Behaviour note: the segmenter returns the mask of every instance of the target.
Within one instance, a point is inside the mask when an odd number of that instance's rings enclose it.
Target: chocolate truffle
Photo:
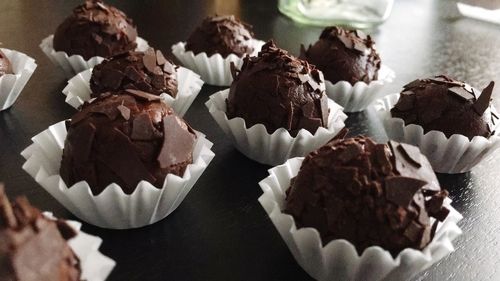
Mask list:
[[[252,45],[253,33],[251,30],[251,26],[238,20],[232,15],[228,16],[223,16],[207,17],[202,23],[188,38],[185,47],[186,51],[191,51],[195,54],[205,52],[209,56],[216,54],[220,54],[224,58],[231,54],[235,54],[240,57],[242,57],[246,54],[251,54],[254,50]]]
[[[319,40],[306,50],[302,45],[300,58],[304,59],[313,64],[324,73],[325,79],[334,84],[339,81],[346,81],[353,85],[359,81],[367,83],[378,79],[378,73],[381,63],[380,57],[376,51],[374,42],[371,37],[358,30],[349,30],[334,26],[325,28],[320,36]]]
[[[155,95],[159,95],[165,93],[175,98],[177,94],[177,79],[176,66],[165,58],[161,51],[150,48],[144,52],[137,52],[133,51],[120,55],[114,57],[99,64],[93,69],[90,83],[90,87],[92,91],[92,97],[96,97],[103,93],[110,92],[115,92],[119,90],[134,89],[144,91]]]
[[[441,75],[433,78],[416,80],[404,86],[402,92],[398,101],[391,110],[392,117],[404,119],[405,125],[414,124],[422,126],[425,133],[432,130],[442,131],[448,138],[455,134],[461,134],[471,139],[475,136],[482,136],[487,138],[494,134],[495,128],[498,121],[498,115],[495,110],[490,104],[494,84],[492,81],[480,94],[480,91],[463,82]]]
[[[233,80],[227,101],[227,116],[231,118],[240,117],[244,119],[248,128],[256,124],[263,124],[271,135],[278,128],[285,128],[295,137],[300,129],[305,129],[314,134],[319,127],[327,127],[329,110],[324,81],[322,73],[313,66],[304,61],[289,55],[286,51],[279,48],[270,40],[262,48],[257,57],[245,57],[241,70],[237,71],[233,66]]]
[[[67,241],[76,235],[75,231],[63,221],[53,221],[44,217],[40,211],[32,206],[25,197],[19,197],[11,205],[5,193],[3,186],[0,184],[0,280],[33,281],[45,280],[62,281],[76,281],[80,280],[81,271],[78,258],[71,249]]]
[[[101,0],[86,0],[85,3],[75,8],[70,16],[66,18],[62,24],[57,29],[54,35],[53,42],[53,50],[66,52],[69,55],[80,55],[87,60],[95,56],[100,56],[106,58],[132,50],[136,48],[137,31],[132,21],[121,11],[112,6],[106,5]]]
[[[84,104],[80,112],[76,113],[67,125],[68,132],[64,147],[60,171],[61,177],[69,187],[80,181],[87,181],[94,195],[101,193],[110,183],[117,183],[127,195],[133,193],[138,183],[143,180],[149,182],[158,188],[162,188],[166,175],[171,173],[182,177],[187,166],[193,162],[193,152],[196,136],[192,128],[182,119],[174,114],[173,110],[156,96],[137,90],[128,90],[118,94],[103,94],[91,103]]]
[[[13,72],[11,64],[9,60],[5,54],[0,50],[0,76],[2,76],[5,74],[12,74]]]
[[[392,141],[387,144],[376,144],[368,137],[357,137],[345,139],[335,139],[305,157],[297,176],[293,178],[287,194],[285,212],[293,216],[298,227],[312,227],[318,230],[324,245],[335,239],[345,239],[352,243],[360,255],[369,246],[379,246],[396,256],[405,248],[423,249],[433,238],[439,221],[443,221],[450,211],[443,206],[443,202],[447,195],[447,191],[441,189],[434,173],[427,159],[422,155],[417,147]]]

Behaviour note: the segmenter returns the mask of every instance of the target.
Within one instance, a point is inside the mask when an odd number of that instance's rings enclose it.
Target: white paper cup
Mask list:
[[[280,128],[270,135],[263,124],[257,124],[247,129],[244,119],[239,117],[228,119],[226,112],[226,100],[230,91],[228,89],[212,94],[206,104],[212,116],[225,133],[231,140],[238,150],[251,159],[263,164],[276,165],[284,163],[287,159],[298,156],[304,156],[308,153],[322,146],[335,136],[341,129],[345,127],[344,121],[347,117],[342,111],[343,108],[328,98],[328,107],[330,111],[328,118],[328,128],[319,127],[314,135],[302,128],[298,133],[296,137],[292,137],[286,129]]]
[[[16,51],[3,48],[0,48],[10,62],[13,70],[13,74],[5,74],[0,77],[0,111],[4,110],[12,106],[19,96],[21,92],[34,72],[37,66],[34,59],[21,52]]]
[[[346,81],[339,81],[335,84],[325,79],[326,92],[329,98],[330,98],[340,105],[344,107],[344,112],[357,112],[365,110],[370,104],[386,95],[384,91],[385,86],[393,81],[395,74],[389,67],[382,65],[378,74],[378,80],[374,80],[367,84],[367,83],[361,81],[357,82],[353,85]]]
[[[161,189],[157,188],[150,183],[145,181],[140,182],[133,193],[129,195],[124,193],[120,186],[114,183],[107,186],[103,192],[96,196],[93,195],[87,182],[83,181],[76,183],[69,188],[62,179],[59,172],[65,138],[67,134],[65,120],[51,126],[46,130],[32,138],[33,143],[20,154],[27,160],[22,167],[27,172],[48,192],[58,201],[77,217],[89,223],[103,228],[120,229],[136,228],[155,223],[167,216],[176,209],[186,196],[213,158],[215,154],[210,150],[212,143],[206,139],[202,133],[196,132],[197,137],[193,153],[193,163],[188,165],[182,178],[173,174],[168,174]]]
[[[39,46],[42,50],[53,63],[63,69],[64,73],[68,79],[72,77],[76,74],[88,69],[92,68],[96,65],[102,62],[105,58],[98,56],[93,57],[87,60],[85,60],[82,56],[78,55],[73,55],[69,56],[66,52],[60,51],[55,51],[53,47],[53,39],[54,35],[51,35],[43,39]],[[137,36],[136,41],[137,45],[136,50],[141,51],[145,51],[149,47],[148,43],[143,39]]]
[[[204,82],[200,79],[199,75],[188,69],[183,67],[177,68],[178,92],[175,98],[165,93],[161,94],[160,96],[166,103],[170,105],[179,116],[183,116],[199,93]],[[66,97],[65,101],[77,110],[85,101],[89,101],[91,97],[90,81],[93,68],[90,68],[79,73],[68,81],[67,85],[62,92]]]
[[[68,244],[79,259],[81,271],[81,280],[90,281],[102,281],[107,278],[117,263],[108,257],[105,256],[98,250],[102,243],[102,239],[96,236],[93,236],[80,231],[81,223],[75,221],[67,220],[65,222],[76,231],[76,236],[68,240]],[[43,215],[49,219],[56,220],[52,213],[48,212],[44,212]]]
[[[427,157],[435,172],[452,174],[468,172],[481,161],[492,155],[493,152],[500,147],[500,131],[497,129],[494,135],[488,138],[480,136],[476,136],[471,140],[463,135],[455,134],[448,138],[440,131],[433,130],[425,133],[422,126],[412,124],[406,125],[402,119],[398,118],[393,118],[390,112],[399,99],[399,94],[391,94],[375,102],[373,106],[377,112],[382,122],[388,137],[390,139],[405,143],[411,144],[420,148],[421,152]]]
[[[285,208],[286,191],[290,185],[290,180],[297,175],[304,157],[289,159],[285,164],[273,168],[268,171],[270,175],[259,183],[263,193],[258,200],[285,242],[299,265],[310,275],[317,280],[325,281],[342,280],[351,281],[355,280],[364,281],[387,280],[408,280],[413,276],[429,267],[454,250],[452,241],[462,233],[457,223],[462,217],[456,210],[451,207],[451,199],[447,198],[444,204],[451,212],[444,222],[440,223],[433,239],[422,251],[408,248],[399,253],[396,259],[387,251],[378,246],[369,247],[360,256],[353,245],[349,241],[342,239],[333,240],[323,246],[319,233],[315,228],[307,227],[298,229],[292,216],[281,211]]]
[[[200,75],[202,80],[211,85],[220,86],[230,86],[233,80],[230,66],[232,61],[237,68],[241,68],[243,61],[243,57],[239,57],[235,54],[231,54],[224,58],[219,54],[214,54],[208,57],[205,52],[199,53],[195,55],[192,51],[186,51],[185,48],[186,42],[179,42],[172,46],[172,52],[183,65],[184,66],[192,70]],[[254,51],[250,56],[256,56],[261,49],[265,42],[256,39],[252,39],[252,44]]]

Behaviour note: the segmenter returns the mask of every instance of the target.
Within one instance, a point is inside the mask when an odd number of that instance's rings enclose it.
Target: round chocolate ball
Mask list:
[[[369,246],[379,246],[396,256],[404,249],[411,248],[422,250],[433,238],[438,222],[444,220],[450,211],[442,205],[448,193],[440,188],[438,181],[427,159],[422,155],[417,147],[393,142],[387,144],[376,144],[369,138],[361,137],[342,139],[335,139],[319,149],[306,156],[296,177],[292,179],[291,185],[288,190],[284,212],[292,215],[298,227],[312,227],[318,230],[324,244],[335,239],[345,239],[355,246],[360,255]]]
[[[132,21],[123,12],[112,6],[106,5],[101,0],[86,0],[85,3],[75,8],[70,16],[65,19],[63,23],[59,25],[54,35],[53,42],[54,50],[66,52],[69,55],[80,55],[87,60],[95,56],[99,56],[107,58],[135,49],[136,47],[137,30]]]
[[[334,26],[325,28],[321,34],[319,40],[305,50],[304,46],[301,46],[301,51],[300,58],[304,59],[313,64],[324,73],[325,79],[334,84],[339,81],[346,81],[353,85],[357,82],[361,81],[367,83],[378,79],[378,73],[381,63],[380,57],[376,51],[374,42],[371,37],[358,30],[349,30],[339,27]]]
[[[284,50],[277,47],[271,40],[265,44],[257,57],[245,57],[240,71],[233,69],[234,80],[231,86],[227,102],[227,116],[231,118],[240,117],[244,119],[248,128],[256,124],[263,124],[270,134],[280,128],[284,128],[289,131],[292,136],[296,136],[300,129],[304,129],[314,134],[319,127],[327,127],[329,110],[327,97],[325,93],[325,86],[322,73],[313,66],[304,61],[291,56]]]
[[[90,87],[92,91],[92,97],[96,97],[107,92],[115,92],[119,90],[132,89],[144,91],[155,95],[159,95],[165,93],[175,98],[177,94],[177,79],[176,66],[165,58],[161,51],[150,48],[144,52],[137,52],[133,51],[120,55],[116,56],[104,61],[93,69],[90,83]]]
[[[404,119],[405,125],[414,124],[422,126],[425,133],[432,130],[442,131],[448,138],[455,134],[461,134],[471,139],[475,136],[482,136],[487,138],[494,134],[495,128],[498,121],[498,114],[490,102],[494,84],[492,81],[482,92],[463,82],[452,79],[446,76],[441,75],[433,78],[416,80],[404,86],[402,92],[398,101],[391,110],[392,117]]]
[[[251,40],[253,39],[253,33],[251,30],[251,26],[237,19],[232,15],[227,16],[221,16],[207,17],[198,28],[197,27],[187,40],[185,48],[187,51],[191,51],[195,54],[204,52],[209,56],[215,54],[219,54],[223,57],[226,57],[231,54],[235,54],[240,57],[242,57],[246,54],[251,54],[254,50]]]
[[[68,187],[80,181],[87,181],[94,195],[99,194],[111,183],[117,183],[127,195],[133,193],[138,183],[143,180],[149,182],[158,188],[162,188],[166,175],[171,173],[182,177],[187,165],[192,163],[196,136],[192,128],[182,119],[174,114],[173,110],[156,96],[138,90],[129,90],[118,94],[104,94],[90,103],[84,104],[80,112],[76,113],[67,124],[68,133],[65,142],[60,170],[60,174]]]
[[[2,76],[5,74],[13,74],[12,66],[9,60],[5,54],[0,50],[0,76]]]

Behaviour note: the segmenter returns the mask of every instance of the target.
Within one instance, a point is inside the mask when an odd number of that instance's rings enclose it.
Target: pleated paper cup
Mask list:
[[[219,54],[215,54],[208,56],[205,52],[199,53],[195,55],[192,51],[186,51],[185,47],[186,43],[184,42],[179,42],[172,46],[172,52],[182,64],[184,66],[192,70],[201,76],[201,79],[208,84],[218,86],[229,86],[233,80],[230,66],[233,62],[237,68],[241,68],[243,61],[243,57],[239,57],[235,54],[231,54],[224,58]],[[261,49],[265,42],[256,39],[252,39],[252,44],[254,51],[250,56],[256,56]]]
[[[21,52],[16,51],[3,48],[0,48],[10,62],[13,70],[13,74],[5,74],[0,77],[0,111],[7,109],[12,106],[19,96],[21,92],[34,72],[37,66],[34,59]]]
[[[212,143],[206,139],[202,133],[196,132],[197,138],[193,153],[193,163],[188,165],[182,178],[173,174],[168,174],[161,189],[157,188],[147,181],[141,181],[132,194],[128,195],[124,193],[120,186],[114,183],[107,186],[101,194],[94,196],[86,180],[76,183],[69,188],[60,176],[59,172],[63,149],[67,133],[64,120],[51,126],[46,130],[32,138],[33,143],[20,154],[26,159],[23,167],[42,187],[71,212],[79,218],[89,223],[100,227],[114,229],[125,229],[142,227],[156,222],[164,218],[174,211],[183,200],[214,157],[214,153],[210,150]]]
[[[98,249],[99,249],[102,243],[102,239],[96,236],[93,236],[80,231],[81,223],[75,221],[65,220],[66,223],[75,230],[76,236],[68,240],[68,244],[79,259],[81,271],[81,280],[90,281],[102,281],[107,278],[115,266],[116,262],[100,253]],[[45,212],[42,214],[49,219],[56,220],[56,218],[49,212]]]
[[[486,138],[481,136],[476,136],[471,140],[463,135],[455,134],[450,137],[446,137],[443,132],[434,130],[424,133],[423,127],[418,125],[413,124],[405,125],[405,122],[399,118],[393,118],[390,112],[399,99],[399,94],[391,94],[377,101],[373,105],[379,116],[382,122],[389,139],[419,147],[422,153],[427,157],[435,172],[452,174],[468,172],[481,161],[491,156],[500,146],[500,142],[499,129],[495,130],[495,135]]]
[[[237,149],[249,158],[260,163],[270,165],[276,165],[284,163],[287,159],[298,156],[304,156],[308,153],[322,146],[334,137],[345,125],[344,121],[347,117],[342,111],[343,108],[328,98],[328,107],[330,111],[328,118],[328,128],[319,127],[314,135],[302,128],[298,133],[296,137],[292,137],[286,129],[280,128],[270,135],[263,124],[257,124],[247,129],[244,119],[239,117],[228,119],[226,112],[226,100],[230,91],[228,89],[212,94],[206,104],[212,116],[225,133],[231,140]]]
[[[395,74],[389,67],[382,65],[378,74],[378,80],[372,81],[368,84],[362,81],[357,82],[353,85],[346,81],[339,81],[335,84],[325,79],[326,92],[329,98],[330,98],[340,105],[344,107],[344,112],[357,112],[365,110],[370,104],[386,95],[384,91],[385,86],[393,81]]]
[[[199,75],[188,69],[183,67],[177,68],[178,90],[177,96],[175,98],[165,93],[161,94],[160,96],[165,102],[171,106],[178,115],[182,117],[187,111],[192,103],[199,93],[204,82],[200,79]],[[90,81],[93,68],[90,68],[79,73],[68,81],[67,85],[62,92],[66,97],[65,101],[77,110],[85,102],[91,99]]]
[[[304,157],[290,159],[284,164],[268,170],[270,175],[259,183],[263,193],[259,201],[290,250],[299,265],[310,275],[317,280],[326,281],[366,281],[389,280],[408,280],[416,274],[424,270],[455,250],[451,242],[462,233],[457,223],[463,217],[450,205],[451,201],[448,197],[443,204],[451,211],[445,221],[439,224],[433,240],[421,251],[409,248],[405,249],[395,258],[387,251],[377,246],[369,247],[359,256],[354,245],[348,241],[343,239],[332,240],[328,244],[323,245],[318,231],[312,227],[297,228],[294,218],[290,215],[282,212],[285,206],[286,192],[290,185],[290,180],[297,175]]]
[[[95,56],[87,60],[79,55],[69,55],[65,52],[61,51],[55,51],[53,47],[53,39],[54,35],[51,35],[42,40],[39,46],[42,50],[53,63],[63,69],[65,74],[68,79],[81,72],[87,69],[93,68],[93,67],[102,62],[105,58],[100,56]],[[137,36],[136,41],[137,45],[136,50],[141,51],[145,51],[149,47],[148,43],[143,39]]]

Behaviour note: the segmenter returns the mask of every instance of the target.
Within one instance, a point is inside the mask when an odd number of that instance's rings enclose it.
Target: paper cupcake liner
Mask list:
[[[192,51],[186,51],[185,48],[186,42],[180,42],[172,46],[172,52],[182,64],[200,75],[202,80],[211,85],[220,86],[229,86],[233,80],[230,67],[231,62],[233,62],[237,68],[241,68],[243,61],[243,57],[239,57],[235,54],[231,54],[224,59],[220,54],[215,54],[208,57],[205,52],[199,53],[195,55]],[[254,51],[250,56],[256,56],[261,49],[265,42],[256,39],[252,39],[252,46],[254,47]]]
[[[449,197],[445,201],[445,206],[450,209],[450,213],[443,223],[439,224],[434,239],[421,251],[409,248],[405,249],[395,258],[387,251],[378,246],[369,247],[359,256],[353,244],[343,239],[333,240],[323,246],[319,233],[316,229],[310,227],[297,229],[294,219],[290,214],[281,213],[285,206],[286,192],[290,185],[290,180],[297,175],[304,157],[290,159],[284,164],[268,170],[270,175],[259,183],[264,194],[258,199],[299,265],[310,275],[317,280],[325,281],[342,280],[406,280],[428,267],[453,251],[452,241],[462,233],[457,223],[462,217],[456,210],[451,207]]]
[[[384,86],[393,81],[395,74],[389,67],[382,65],[379,71],[378,80],[372,81],[368,84],[361,81],[357,82],[353,85],[346,81],[339,81],[333,85],[329,80],[325,80],[326,92],[329,98],[330,98],[340,105],[344,107],[344,112],[357,112],[362,111],[375,101],[381,98],[385,95]]]
[[[116,262],[98,251],[102,243],[102,239],[96,236],[90,235],[81,231],[81,223],[76,221],[66,220],[64,221],[77,232],[76,236],[69,240],[68,239],[68,244],[79,259],[81,270],[81,280],[90,281],[102,281],[107,278],[115,266]],[[49,219],[56,220],[52,213],[48,212],[44,212],[43,215]]]
[[[190,70],[180,66],[177,70],[178,88],[178,92],[175,98],[165,93],[161,95],[162,99],[173,108],[178,115],[182,117],[186,112],[200,91],[203,84],[204,83],[197,74]],[[68,81],[67,85],[62,92],[66,97],[65,101],[77,110],[86,101],[91,99],[90,79],[91,77],[93,68],[90,68],[79,73]]]
[[[425,133],[421,125],[410,124],[406,126],[402,119],[392,117],[390,111],[397,102],[399,98],[399,94],[391,94],[375,102],[374,107],[378,114],[384,126],[386,132],[389,138],[396,141],[411,144],[420,148],[421,152],[427,157],[435,172],[455,174],[469,171],[481,161],[491,155],[500,145],[499,129],[493,136],[487,138],[480,136],[476,136],[471,140],[463,135],[455,134],[448,138],[442,132],[433,130]]]
[[[55,51],[53,47],[53,39],[54,35],[51,35],[42,40],[39,46],[42,50],[53,63],[63,69],[65,74],[68,79],[72,77],[76,74],[88,69],[92,68],[96,65],[102,62],[105,58],[98,56],[93,57],[87,60],[85,60],[82,56],[78,55],[74,55],[68,56],[67,52],[59,51]],[[141,51],[145,51],[149,47],[148,42],[138,36],[136,39],[137,46],[136,50]]]
[[[276,165],[284,163],[287,159],[298,156],[303,156],[312,151],[322,146],[336,135],[345,126],[344,121],[347,117],[342,111],[342,107],[329,99],[328,104],[329,109],[328,128],[320,127],[314,135],[302,128],[298,133],[296,137],[292,137],[286,129],[282,128],[277,130],[270,135],[263,124],[257,124],[247,129],[244,119],[239,117],[228,119],[226,112],[226,100],[230,91],[228,89],[212,94],[206,104],[211,115],[240,152],[244,154],[249,158],[263,164]]]
[[[76,183],[69,188],[62,179],[59,172],[65,138],[67,134],[65,120],[51,126],[46,130],[32,138],[33,143],[20,154],[26,159],[23,167],[42,187],[71,212],[79,218],[89,223],[103,228],[120,229],[136,228],[154,223],[166,217],[178,207],[188,193],[214,157],[214,153],[210,150],[212,143],[206,139],[202,133],[196,132],[197,138],[193,154],[193,163],[188,165],[182,178],[173,174],[168,174],[161,189],[155,187],[149,182],[141,181],[132,194],[128,195],[124,193],[120,186],[114,183],[107,186],[103,192],[96,196],[93,195],[87,182],[83,181]]]
[[[12,106],[19,96],[21,92],[34,72],[37,66],[34,59],[23,53],[3,48],[0,48],[11,63],[13,74],[5,74],[0,77],[0,111],[4,110]]]

